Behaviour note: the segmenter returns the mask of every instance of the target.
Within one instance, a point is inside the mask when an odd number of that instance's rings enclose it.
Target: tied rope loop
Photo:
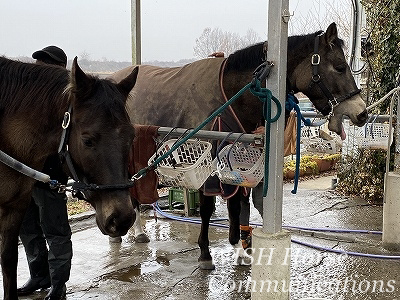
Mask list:
[[[263,198],[267,195],[268,187],[269,165],[270,139],[270,133],[271,123],[276,122],[279,118],[281,114],[282,110],[281,104],[277,98],[273,96],[271,91],[269,89],[261,87],[261,81],[256,77],[254,77],[251,86],[250,90],[252,94],[258,97],[263,103],[263,113],[265,121],[265,147],[264,156],[265,154],[264,173]],[[271,119],[271,113],[272,101],[276,104],[277,110],[276,115]]]

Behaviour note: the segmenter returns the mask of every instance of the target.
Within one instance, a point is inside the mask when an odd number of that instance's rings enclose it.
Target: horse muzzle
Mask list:
[[[116,237],[125,235],[132,226],[136,218],[136,212],[135,214],[134,210],[130,216],[126,215],[124,216],[120,214],[114,213],[112,214],[106,219],[103,233],[112,237]],[[101,228],[100,225],[99,228]]]
[[[115,202],[111,201],[111,200],[101,204],[97,203],[96,208],[96,222],[101,232],[106,235],[113,237],[121,236],[125,235],[132,226],[136,218],[136,214],[134,210],[129,196],[126,201],[119,201],[115,200]]]

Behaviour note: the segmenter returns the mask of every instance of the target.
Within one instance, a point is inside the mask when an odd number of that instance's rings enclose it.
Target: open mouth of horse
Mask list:
[[[368,113],[366,109],[365,103],[361,97],[358,94],[342,102],[334,108],[333,115],[329,119],[328,129],[331,131],[336,133],[340,136],[342,140],[346,140],[346,133],[343,126],[343,120],[344,116],[347,116],[355,126],[361,127],[367,122],[368,118]]]
[[[341,140],[345,140],[346,138],[346,133],[344,129],[343,123],[342,121],[343,117],[342,115],[340,122],[335,123],[335,125],[332,124],[331,121],[329,122],[328,127],[329,130],[334,132],[340,136]]]
[[[329,122],[328,127],[329,130],[338,134],[342,140],[346,140],[346,133],[344,129],[343,122],[344,115],[340,114],[335,114],[330,118]],[[353,118],[350,116],[348,116],[350,119],[353,125],[360,127],[364,125],[366,123],[367,117],[368,115],[366,111],[364,113],[357,115],[357,118]]]

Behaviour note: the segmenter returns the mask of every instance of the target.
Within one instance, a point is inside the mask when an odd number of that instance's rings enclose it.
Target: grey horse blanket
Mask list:
[[[219,81],[220,71],[224,58],[208,58],[191,63],[181,67],[167,68],[163,68],[147,65],[139,65],[139,71],[137,81],[131,92],[131,97],[127,103],[127,107],[130,117],[135,123],[171,127],[192,128],[196,127],[221,105],[225,103],[219,85]],[[118,81],[131,72],[134,66],[131,66],[113,74],[111,77]],[[210,129],[212,124],[209,124],[205,129]]]
[[[138,77],[135,85],[131,92],[127,102],[127,110],[132,121],[137,124],[153,125],[169,127],[194,128],[200,124],[219,107],[225,103],[225,99],[221,90],[220,85],[222,68],[225,58],[214,57],[193,62],[182,67],[166,68],[147,65],[139,65]],[[219,122],[207,124],[203,129],[208,130],[216,130],[230,132],[242,132],[240,126],[235,120],[232,110],[226,109],[221,115]],[[237,187],[221,187],[218,178],[211,177],[203,192],[209,195],[221,195],[227,198],[237,191]],[[111,78],[118,82],[131,72],[135,65],[114,73]]]

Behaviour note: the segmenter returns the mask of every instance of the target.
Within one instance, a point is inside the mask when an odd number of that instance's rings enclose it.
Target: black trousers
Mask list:
[[[68,219],[65,193],[61,194],[56,191],[34,187],[32,195],[32,200],[24,218],[20,232],[20,238],[25,248],[31,278],[44,277],[50,276],[52,286],[57,287],[62,285],[69,280],[71,265],[72,253],[71,230]]]

